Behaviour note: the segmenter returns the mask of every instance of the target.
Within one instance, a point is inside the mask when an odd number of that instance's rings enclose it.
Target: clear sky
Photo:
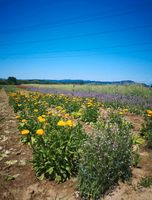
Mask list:
[[[9,76],[14,76],[19,79],[73,79],[96,80],[105,81],[128,80],[150,83],[152,82],[152,0],[53,0],[0,0],[0,78],[6,78]]]

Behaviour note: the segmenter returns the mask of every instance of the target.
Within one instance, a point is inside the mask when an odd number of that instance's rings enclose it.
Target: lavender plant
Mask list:
[[[107,120],[103,121],[98,121],[94,131],[92,135],[90,135],[84,145],[83,150],[84,154],[80,163],[78,178],[78,188],[82,197],[87,198],[98,199],[102,195],[112,186],[118,182],[118,180],[124,180],[128,179],[131,175],[132,148],[132,140],[130,128],[130,124],[119,116],[111,115]]]

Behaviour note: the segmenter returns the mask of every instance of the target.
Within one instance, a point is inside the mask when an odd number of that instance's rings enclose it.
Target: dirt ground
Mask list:
[[[73,179],[61,184],[56,184],[55,182],[46,180],[44,181],[40,181],[36,178],[34,170],[33,170],[31,161],[32,159],[32,155],[30,147],[21,143],[19,139],[19,134],[16,121],[14,112],[8,103],[8,98],[4,90],[0,90],[0,200],[65,200],[74,200],[79,199],[77,190],[75,192],[75,184],[77,182]],[[142,149],[141,155],[141,159],[140,168],[134,168],[132,180],[128,183],[121,183],[116,187],[109,194],[105,195],[104,200],[152,200],[152,188],[138,188],[137,184],[139,180],[142,176],[152,176],[152,152],[148,152]],[[140,128],[140,125],[143,120],[140,116],[128,115],[128,119],[132,121],[135,126],[134,131],[138,132]]]

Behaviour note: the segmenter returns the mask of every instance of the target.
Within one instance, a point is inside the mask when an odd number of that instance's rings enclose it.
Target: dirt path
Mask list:
[[[32,168],[32,164],[31,162],[32,156],[30,147],[21,143],[19,139],[19,132],[17,128],[17,125],[14,112],[8,103],[8,98],[4,90],[0,90],[0,200],[64,200],[77,200],[74,189],[75,180],[71,180],[61,184],[57,184],[48,180],[44,181],[40,181],[36,178],[34,170]],[[137,168],[133,169],[133,176],[132,180],[130,184],[122,183],[117,187],[113,191],[113,192],[105,196],[104,200],[151,200],[152,194],[152,188],[144,189],[146,188],[139,189],[136,187],[139,180],[142,176],[152,176],[152,153],[144,151],[141,154],[141,168]],[[128,116],[128,118],[134,122],[135,128],[135,132],[139,131],[142,118],[139,119],[137,116]]]

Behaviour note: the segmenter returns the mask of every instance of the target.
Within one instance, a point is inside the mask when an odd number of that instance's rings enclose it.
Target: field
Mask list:
[[[6,86],[0,90],[0,120],[1,124],[0,129],[1,134],[0,139],[0,158],[1,162],[0,167],[1,171],[0,184],[0,199],[28,200],[32,199],[36,200],[47,199],[57,200],[62,199],[72,200],[79,199],[93,199],[116,200],[129,199],[150,200],[152,189],[152,88],[141,85],[107,85],[103,86],[95,85],[38,85]]]

